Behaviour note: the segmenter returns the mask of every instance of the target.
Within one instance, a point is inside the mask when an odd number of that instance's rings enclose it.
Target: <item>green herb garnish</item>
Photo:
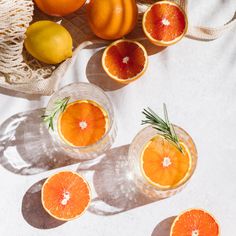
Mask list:
[[[70,97],[66,97],[63,99],[59,99],[54,103],[54,107],[51,113],[50,114],[46,114],[42,116],[43,120],[43,122],[47,123],[48,125],[48,129],[52,129],[54,132],[54,128],[53,121],[55,117],[58,112],[64,112],[64,111],[66,108],[70,99]]]
[[[183,150],[179,142],[178,136],[177,136],[173,126],[169,121],[166,105],[164,104],[163,103],[164,117],[165,120],[164,120],[159,116],[151,109],[150,108],[144,109],[142,113],[145,115],[146,119],[147,120],[142,120],[142,125],[147,124],[151,124],[153,128],[159,131],[161,136],[163,136],[166,140],[171,142],[174,146],[175,145],[178,150],[182,153],[183,153]]]

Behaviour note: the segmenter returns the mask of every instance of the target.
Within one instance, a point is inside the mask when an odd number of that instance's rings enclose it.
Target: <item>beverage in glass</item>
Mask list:
[[[102,89],[92,84],[86,83],[74,83],[64,87],[57,92],[53,94],[46,109],[44,120],[48,125],[51,134],[56,143],[70,156],[83,160],[95,158],[110,148],[114,141],[116,136],[116,127],[113,108],[112,104],[109,98]]]
[[[152,117],[150,112],[148,119],[144,123],[149,125],[138,133],[131,144],[129,150],[129,164],[131,173],[134,181],[138,188],[149,197],[153,199],[157,199],[169,197],[182,190],[187,183],[189,181],[195,170],[197,162],[197,151],[194,142],[188,133],[183,129],[175,125],[170,124],[167,117],[166,122],[155,114]],[[155,121],[155,117],[159,118]]]

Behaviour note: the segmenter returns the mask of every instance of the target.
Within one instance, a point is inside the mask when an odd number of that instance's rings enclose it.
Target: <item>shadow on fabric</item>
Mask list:
[[[92,175],[92,188],[96,193],[92,194],[93,198],[91,204],[88,210],[92,213],[98,215],[106,216],[113,215],[133,209],[150,203],[154,201],[150,199],[139,190],[136,186],[130,174],[130,169],[128,165],[128,153],[129,145],[125,145],[110,150],[105,153],[100,159],[97,163],[91,162],[86,162],[79,164],[77,171],[83,175]],[[155,201],[161,200],[162,199],[156,199]]]
[[[79,161],[68,156],[55,145],[46,127],[42,122],[42,118],[41,117],[44,112],[44,108],[35,110],[19,113],[12,116],[5,121],[0,127],[0,164],[8,170],[16,174],[25,175],[31,175],[36,174],[53,169],[77,163]]]
[[[118,83],[109,77],[104,70],[102,66],[102,59],[103,51],[105,50],[100,50],[94,54],[90,59],[88,62],[86,69],[86,75],[89,82],[94,84],[106,91],[112,91],[117,90],[125,86],[125,84],[122,84]]]
[[[33,94],[29,94],[23,93],[18,91],[10,90],[9,89],[0,87],[0,94],[1,94],[11,97],[16,97],[26,99],[29,101],[39,101],[41,96],[42,95]]]
[[[64,221],[60,221],[50,216],[44,209],[41,202],[41,190],[43,183],[47,180],[45,179],[44,179],[31,186],[25,194],[22,201],[22,209],[21,207],[22,214],[27,223],[36,228],[43,229],[48,229],[55,228],[65,223]]]
[[[153,231],[151,235],[152,236],[170,236],[170,233],[172,224],[174,221],[176,217],[177,216],[174,216],[170,217],[162,221],[158,224],[157,225]]]

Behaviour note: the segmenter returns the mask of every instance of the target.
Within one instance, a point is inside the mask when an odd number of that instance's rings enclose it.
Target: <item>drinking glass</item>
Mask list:
[[[50,129],[50,134],[52,135],[53,139],[63,151],[67,153],[69,156],[83,160],[87,160],[95,158],[103,153],[111,147],[115,139],[117,131],[114,114],[113,106],[109,98],[102,89],[94,85],[89,83],[80,82],[70,84],[62,88],[58,91],[53,94],[50,100],[46,109],[46,114],[50,114],[54,107],[56,101],[63,99],[67,97],[71,97],[68,103],[71,103],[80,100],[88,100],[96,103],[107,113],[108,117],[108,127],[106,132],[100,140],[95,143],[88,146],[74,146],[67,143],[61,138],[58,129],[58,120],[60,113],[56,115],[53,121],[54,131]]]
[[[183,189],[190,179],[194,172],[196,167],[197,161],[197,151],[194,143],[192,139],[188,133],[180,127],[173,125],[173,126],[178,137],[180,142],[184,143],[187,147],[189,151],[191,160],[191,166],[186,177],[183,182],[173,187],[165,188],[160,188],[149,183],[147,179],[143,176],[141,168],[141,156],[144,149],[149,141],[160,133],[155,129],[151,126],[148,126],[140,131],[136,136],[132,142],[129,149],[129,165],[133,180],[137,186],[140,190],[142,192],[150,198],[153,199],[159,199],[169,197],[175,194]]]

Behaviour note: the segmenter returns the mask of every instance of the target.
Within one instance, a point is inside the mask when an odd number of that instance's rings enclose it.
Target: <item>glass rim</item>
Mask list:
[[[158,191],[162,191],[163,192],[172,190],[176,190],[180,188],[186,184],[191,178],[195,172],[196,166],[197,168],[198,158],[198,154],[197,149],[195,143],[189,133],[179,126],[174,124],[172,124],[173,126],[181,131],[187,135],[190,139],[192,144],[193,144],[195,156],[196,158],[194,166],[192,163],[189,173],[189,175],[183,180],[185,181],[181,182],[175,186],[173,187],[163,188],[159,188],[153,184],[152,184],[143,176],[141,168],[140,161],[139,162],[139,166],[141,173],[141,175],[145,181]],[[152,125],[147,125],[147,126],[143,128],[136,134],[131,143],[128,155],[128,156],[132,155],[130,154],[132,146],[132,145],[139,136],[145,131],[149,129],[152,129],[156,131],[157,132],[155,136],[154,134],[150,139],[156,136],[156,135],[160,135],[160,133],[159,131],[154,129]],[[192,160],[193,158],[193,156],[190,150],[189,150],[191,158]],[[143,149],[143,145],[144,147],[146,143],[145,142],[142,146]],[[178,130],[177,132],[177,137],[178,135]],[[189,149],[188,145],[187,148]],[[140,150],[139,151],[140,153]]]
[[[63,140],[62,139],[57,129],[53,131],[49,131],[53,133],[54,136],[57,133],[61,142],[66,146],[75,149],[80,150],[84,150],[89,149],[95,147],[105,139],[112,129],[113,128],[115,119],[114,118],[114,110],[113,105],[110,98],[109,97],[105,92],[104,90],[103,90],[99,87],[91,83],[85,82],[74,82],[76,83],[71,83],[66,85],[62,87],[57,91],[53,94],[49,100],[48,104],[50,104],[54,97],[58,95],[62,90],[70,86],[77,85],[82,85],[92,87],[102,93],[103,95],[107,100],[110,107],[110,115],[108,110],[106,109],[105,109],[108,114],[109,118],[109,126],[105,133],[104,134],[99,140],[94,143],[87,146],[76,146],[70,145]],[[104,108],[102,105],[95,101],[94,102],[96,103]]]

